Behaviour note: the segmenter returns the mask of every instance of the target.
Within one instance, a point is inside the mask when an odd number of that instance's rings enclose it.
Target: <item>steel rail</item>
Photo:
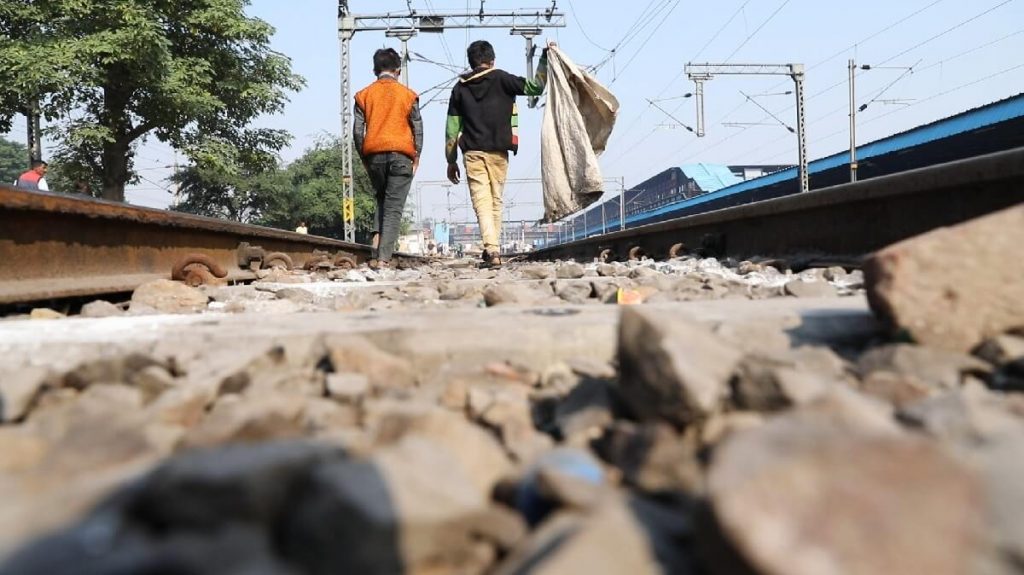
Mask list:
[[[673,257],[690,253],[722,257],[802,257],[853,260],[900,240],[934,229],[960,222],[1024,202],[1024,147],[803,193],[673,219],[541,249],[527,254],[531,260],[574,259],[578,261]]]
[[[268,228],[63,194],[28,191],[0,185],[0,305],[63,298],[90,296],[131,291],[151,279],[171,279],[175,269],[192,283],[220,275],[225,282],[256,280],[258,268],[276,265],[299,268],[316,261],[344,267],[369,260],[370,246]]]

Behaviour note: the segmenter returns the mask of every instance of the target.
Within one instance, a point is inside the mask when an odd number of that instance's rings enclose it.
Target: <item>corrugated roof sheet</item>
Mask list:
[[[731,172],[727,166],[714,164],[700,163],[688,164],[679,166],[685,176],[695,181],[702,191],[707,192],[712,192],[742,182],[743,180]]]
[[[866,144],[857,147],[858,160],[862,161],[869,158],[920,145],[990,125],[1024,116],[1024,92],[990,104],[985,105]],[[676,210],[683,206],[695,205],[725,196],[776,183],[797,178],[799,171],[794,167],[718,190],[713,194],[703,194],[692,199],[669,204],[648,212],[633,215],[626,218],[628,224],[635,225],[646,219]],[[810,162],[807,170],[810,174],[837,167],[849,162],[848,150]]]

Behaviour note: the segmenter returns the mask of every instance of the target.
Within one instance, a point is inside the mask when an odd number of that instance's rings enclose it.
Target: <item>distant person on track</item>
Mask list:
[[[447,177],[454,184],[458,184],[461,176],[457,162],[458,150],[462,150],[471,199],[480,227],[484,250],[482,254],[485,266],[501,266],[499,241],[503,216],[503,193],[508,167],[508,152],[516,153],[518,149],[518,115],[516,103],[516,96],[540,96],[545,89],[547,77],[547,48],[542,52],[535,78],[531,80],[510,74],[495,67],[495,52],[490,42],[479,40],[469,44],[467,55],[472,71],[461,76],[451,93],[447,115],[446,138]]]
[[[300,221],[299,225],[296,227],[295,232],[301,234],[308,234],[308,229],[305,221]]]
[[[43,191],[49,191],[48,185],[45,179],[48,167],[47,162],[40,160],[33,160],[31,163],[31,168],[27,171],[20,175],[13,185],[17,187],[34,190]]]
[[[374,73],[378,79],[355,95],[353,141],[367,172],[375,192],[376,206],[373,254],[370,264],[373,268],[389,267],[395,244],[398,238],[406,201],[414,175],[418,168],[423,139],[423,129],[417,94],[400,83],[401,57],[393,48],[377,50],[373,57]]]
[[[92,197],[91,187],[89,183],[83,180],[77,180],[74,185],[74,193],[81,194]]]

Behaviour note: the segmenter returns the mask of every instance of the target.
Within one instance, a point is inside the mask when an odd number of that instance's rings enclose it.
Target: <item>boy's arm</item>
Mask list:
[[[419,104],[418,97],[414,102],[409,114],[409,122],[412,130],[414,141],[414,145],[416,156],[415,160],[418,160],[422,153],[423,141],[423,124]]]
[[[361,158],[363,155],[363,145],[366,131],[365,114],[358,102],[354,106],[353,139],[355,150]]]
[[[457,92],[454,88],[450,98],[446,121],[445,154],[446,158],[449,165],[457,164],[458,154],[458,142],[462,129],[462,121],[461,110],[459,109]]]
[[[548,50],[546,47],[542,52],[535,75],[534,79],[527,79],[524,86],[523,95],[530,96],[538,96],[542,95],[546,86],[547,78],[548,58]]]

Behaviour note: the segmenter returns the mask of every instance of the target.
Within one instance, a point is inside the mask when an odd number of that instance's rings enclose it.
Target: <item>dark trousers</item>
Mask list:
[[[375,224],[378,235],[378,247],[374,250],[376,259],[384,261],[390,260],[397,241],[404,212],[405,203],[413,180],[412,159],[400,153],[380,153],[366,157],[368,175],[375,192],[376,205]]]

